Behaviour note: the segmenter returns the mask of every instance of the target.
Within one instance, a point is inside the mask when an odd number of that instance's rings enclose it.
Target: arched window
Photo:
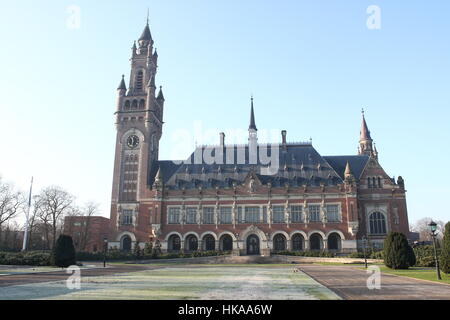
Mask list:
[[[341,248],[341,239],[340,235],[336,233],[333,233],[328,236],[328,241],[327,239],[328,245],[328,250],[332,250],[339,251]]]
[[[378,188],[382,188],[382,182],[380,177],[378,177]]]
[[[299,251],[303,250],[303,245],[304,241],[303,236],[299,234],[295,234],[292,238],[292,250],[295,251]]]
[[[130,102],[128,99],[125,103],[125,110],[129,110],[130,108]]]
[[[372,181],[373,181],[372,186],[374,188],[376,188],[376,178],[374,177],[373,176]]]
[[[368,188],[371,188],[372,186],[371,181],[372,181],[370,177],[368,177],[367,180]]]
[[[143,71],[140,71],[137,73],[135,86],[136,90],[143,90]]]
[[[207,251],[211,251],[215,250],[215,240],[213,236],[211,235],[206,235],[203,239],[204,249]]]
[[[196,236],[194,235],[189,235],[186,240],[187,244],[186,248],[188,252],[189,251],[196,251],[198,248],[198,240]]]
[[[179,236],[177,235],[173,235],[169,237],[168,242],[168,250],[171,251],[180,251],[181,247],[181,240]]]
[[[323,240],[320,234],[316,233],[315,233],[311,235],[309,241],[310,246],[310,250],[321,250],[323,247]]]
[[[276,234],[274,238],[274,250],[277,251],[282,251],[286,250],[286,240],[285,236],[281,234]]]
[[[386,220],[384,215],[380,212],[372,212],[374,213],[370,214],[369,221],[369,226],[370,234],[379,235],[377,234],[381,235],[386,234]]]
[[[139,103],[139,109],[144,109],[145,107],[145,100],[143,99],[141,99]]]
[[[137,109],[138,105],[138,100],[133,100],[132,105],[132,109]]]

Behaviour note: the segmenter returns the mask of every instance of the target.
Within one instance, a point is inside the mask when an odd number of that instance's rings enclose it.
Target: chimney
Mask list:
[[[223,149],[225,145],[225,133],[221,132],[220,135],[220,145]]]
[[[287,132],[288,131],[284,130],[282,132],[281,130],[282,138],[282,143],[283,147],[286,147],[287,141],[286,143],[286,138]]]

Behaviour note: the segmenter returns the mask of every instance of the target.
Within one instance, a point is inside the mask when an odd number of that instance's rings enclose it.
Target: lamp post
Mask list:
[[[434,253],[436,267],[436,271],[438,280],[442,280],[440,272],[439,261],[438,256],[437,258],[436,240],[437,228],[437,224],[433,221],[431,221],[428,225],[430,229],[430,233],[432,237],[433,241]]]
[[[108,240],[105,236],[104,241],[104,255],[103,266],[105,269],[106,265],[106,259],[108,244]]]
[[[367,240],[366,236],[363,236],[362,241],[363,239],[363,250],[365,265],[366,270],[368,266],[367,261],[366,246]]]

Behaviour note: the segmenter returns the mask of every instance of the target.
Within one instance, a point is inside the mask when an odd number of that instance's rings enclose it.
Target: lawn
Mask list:
[[[450,275],[441,273],[442,280],[437,280],[436,269],[434,268],[427,268],[413,267],[406,270],[394,270],[389,268],[385,266],[380,266],[381,271],[385,273],[390,274],[409,277],[423,280],[436,281],[434,282],[445,283],[450,284]]]
[[[65,281],[52,282],[2,287],[0,291],[0,300],[11,299],[55,299],[59,300],[100,299],[144,299],[148,300],[175,299],[217,299],[226,300],[235,299],[258,300],[264,299],[303,300],[336,300],[340,299],[337,295],[302,272],[294,272],[294,266],[255,265],[231,266],[214,265],[212,266],[198,265],[194,266],[167,266],[158,269],[116,274],[111,276],[82,277],[80,290],[71,290],[66,287]]]

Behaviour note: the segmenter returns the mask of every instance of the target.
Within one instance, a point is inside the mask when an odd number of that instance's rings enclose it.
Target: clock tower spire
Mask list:
[[[122,218],[132,226],[136,224],[139,213],[140,201],[149,196],[155,175],[158,169],[159,144],[162,134],[164,99],[162,91],[156,96],[157,53],[153,46],[154,42],[150,30],[148,20],[141,35],[137,42],[134,42],[130,59],[131,67],[127,89],[125,76],[122,76],[117,92],[115,119],[116,125],[116,142],[112,192],[111,213],[112,222],[118,227],[122,222]],[[132,217],[123,218],[125,214]]]

